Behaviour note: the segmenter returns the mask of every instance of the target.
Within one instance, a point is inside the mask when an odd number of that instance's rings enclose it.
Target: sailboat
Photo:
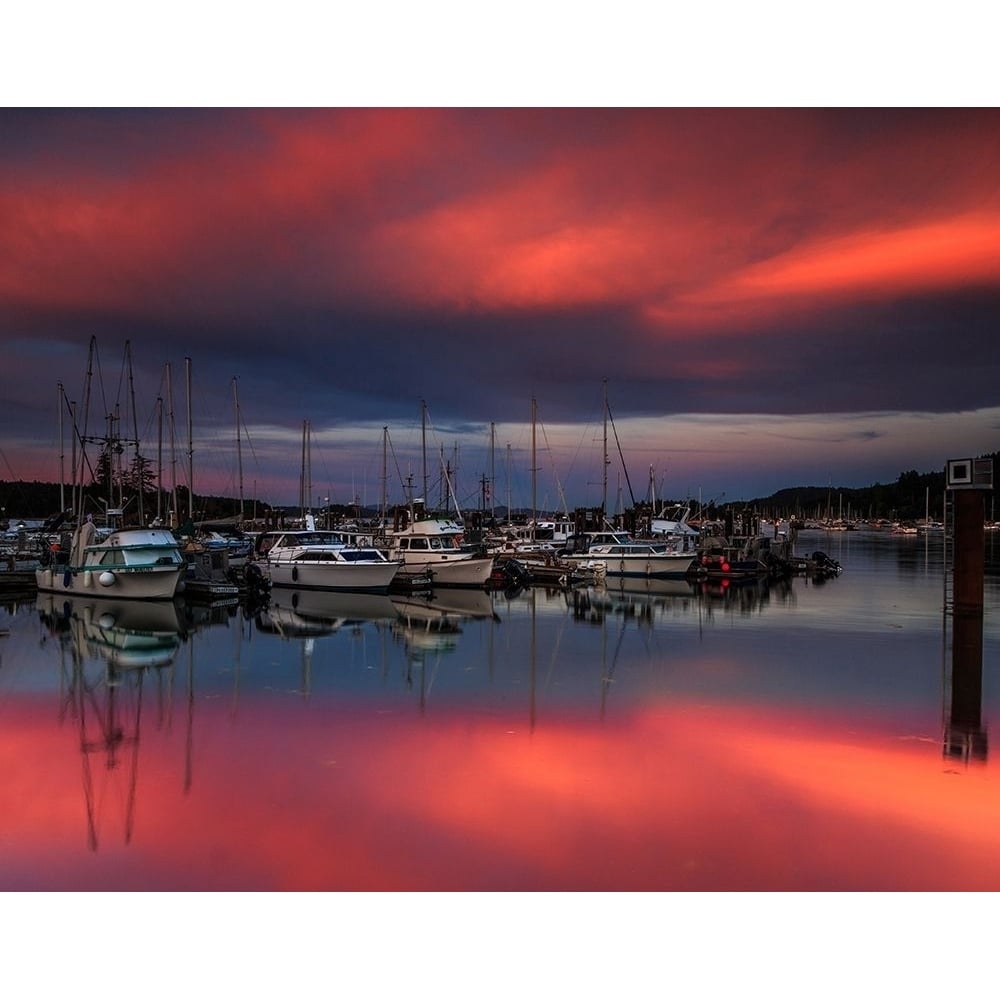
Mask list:
[[[428,516],[424,498],[412,500],[402,515],[403,520],[384,532],[384,537],[378,541],[379,546],[390,561],[401,563],[399,579],[430,577],[433,587],[484,587],[490,579],[494,566],[494,557],[463,547],[465,528],[451,517]],[[458,506],[447,470],[442,467],[442,473],[446,480],[457,510]],[[424,450],[425,462],[424,485],[427,492],[426,445]],[[426,433],[426,403],[423,407],[424,437]]]
[[[45,553],[45,564],[36,569],[36,583],[39,591],[63,594],[153,600],[173,598],[179,589],[186,570],[186,563],[177,541],[169,530],[156,527],[123,527],[126,503],[115,503],[113,493],[107,502],[105,531],[100,535],[91,515],[83,511],[83,491],[74,489],[79,499],[76,505],[77,525],[73,533],[69,552]],[[80,470],[74,469],[74,483],[83,481],[83,470],[87,467],[86,446],[88,442],[100,443],[108,464],[108,480],[111,485],[111,457],[123,453],[126,445],[134,445],[138,459],[138,438],[123,439],[113,414],[109,419],[107,431],[103,437],[91,437],[74,426],[74,433],[81,443]],[[96,338],[92,338],[83,399],[89,402]],[[126,340],[126,358],[131,386],[131,354]],[[137,491],[142,521],[141,486]]]

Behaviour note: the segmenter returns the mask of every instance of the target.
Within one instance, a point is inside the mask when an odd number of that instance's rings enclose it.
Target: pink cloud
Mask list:
[[[163,123],[158,143],[128,169],[110,173],[94,163],[47,162],[45,170],[0,169],[0,298],[24,304],[203,314],[208,305],[232,314],[270,296],[317,304],[396,300],[400,305],[482,310],[619,306],[660,323],[727,326],[747,314],[779,314],[786,296],[822,302],[856,293],[869,296],[927,287],[956,287],[997,279],[998,141],[973,118],[960,118],[942,138],[916,123],[857,140],[847,119],[800,112],[458,112],[442,110],[361,110],[348,112],[219,112],[215,131],[186,132],[183,120]]]

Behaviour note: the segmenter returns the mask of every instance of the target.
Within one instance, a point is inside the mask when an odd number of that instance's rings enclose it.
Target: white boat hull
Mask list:
[[[473,557],[471,558],[452,558],[433,561],[423,560],[404,563],[401,572],[407,576],[430,576],[433,586],[461,586],[476,587],[485,586],[492,574],[494,563],[493,557]]]
[[[386,592],[399,567],[397,563],[391,562],[369,563],[310,562],[302,560],[284,562],[279,561],[270,563],[268,570],[272,586],[297,588],[363,592]]]
[[[172,599],[178,592],[187,567],[183,564],[179,566],[147,567],[137,567],[117,566],[110,570],[100,567],[67,570],[60,566],[36,569],[36,585],[41,592],[92,597],[139,599]]]
[[[674,554],[659,554],[649,557],[639,556],[600,555],[579,557],[571,561],[581,568],[592,569],[602,569],[605,576],[610,577],[664,579],[684,579],[696,561],[696,557],[690,553]]]

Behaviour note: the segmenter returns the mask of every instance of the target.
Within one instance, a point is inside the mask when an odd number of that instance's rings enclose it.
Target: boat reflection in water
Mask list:
[[[83,781],[87,815],[88,847],[96,852],[101,821],[100,806],[115,797],[125,801],[124,842],[130,843],[134,827],[143,688],[147,674],[171,669],[181,642],[182,630],[179,606],[173,601],[138,601],[41,595],[37,604],[41,621],[60,643],[62,682],[61,722],[71,719],[76,723],[83,766]],[[124,781],[124,794],[114,797],[95,787],[99,782],[91,766],[91,759],[103,754],[105,778]]]
[[[608,578],[600,584],[578,587],[568,593],[574,620],[600,623],[608,616],[620,616],[634,620],[638,623],[652,624],[657,616],[669,609],[687,609],[697,601],[697,586],[685,579],[627,578]]]
[[[285,641],[301,643],[297,692],[307,699],[311,696],[313,685],[313,658],[316,651],[316,640],[343,632],[353,637],[361,636],[366,629],[378,631],[396,620],[396,609],[385,594],[312,589],[294,590],[286,588],[273,588],[267,605],[257,612],[255,620],[257,631],[276,635]]]
[[[430,650],[439,651],[454,648],[456,636],[462,633],[461,622],[465,619],[491,619],[499,622],[490,595],[484,590],[446,589],[427,594],[393,595],[391,600],[396,612],[395,632],[405,639],[408,650],[414,653]]]
[[[66,598],[51,594],[40,594],[37,605],[42,619],[62,640],[72,642],[74,655],[81,660],[100,658],[106,662],[108,674],[117,674],[122,671],[170,665],[179,647],[183,629],[179,605],[174,601],[137,601],[82,597]]]
[[[492,598],[485,590],[468,590],[450,588],[433,591],[428,594],[393,595],[391,599],[398,615],[392,627],[393,637],[403,645],[406,661],[405,683],[408,689],[418,689],[420,709],[423,713],[443,655],[450,654],[457,649],[463,621],[481,620],[500,621],[494,609]]]
[[[398,617],[393,602],[385,594],[316,590],[293,590],[286,588],[277,588],[271,591],[269,604],[256,616],[258,630],[291,638],[329,635],[344,627],[367,622],[392,622]]]

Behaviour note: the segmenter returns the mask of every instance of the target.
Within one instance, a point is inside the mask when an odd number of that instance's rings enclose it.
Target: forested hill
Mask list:
[[[756,499],[749,502],[748,506],[788,516],[796,515],[804,517],[848,516],[862,518],[914,519],[923,517],[929,503],[930,517],[941,519],[946,476],[943,470],[923,474],[913,470],[902,472],[896,482],[859,488],[832,486],[804,486],[785,488],[769,497]],[[994,482],[1000,484],[997,480],[997,467],[1000,451],[977,457],[993,459]],[[986,511],[990,512],[990,500]]]

